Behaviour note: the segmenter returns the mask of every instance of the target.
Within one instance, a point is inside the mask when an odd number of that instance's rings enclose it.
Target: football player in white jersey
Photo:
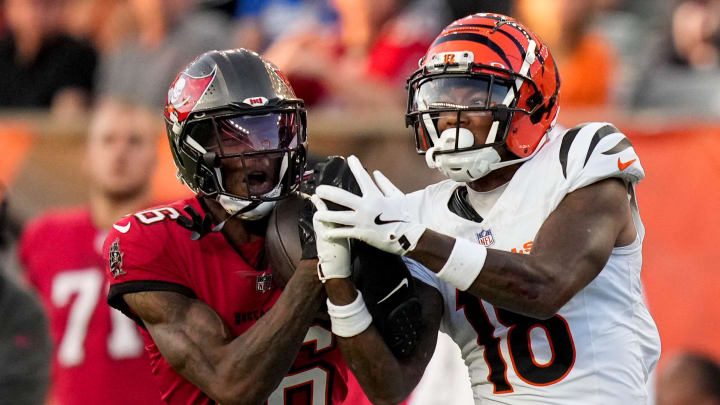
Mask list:
[[[510,17],[493,14],[476,14],[451,23],[437,38],[408,82],[409,98],[407,121],[414,127],[418,151],[424,153],[428,165],[443,172],[449,179],[405,196],[377,171],[374,182],[355,157],[347,159],[362,192],[362,197],[332,186],[319,186],[313,198],[318,210],[314,217],[320,257],[319,275],[326,283],[329,311],[345,357],[370,398],[376,403],[397,403],[406,397],[417,384],[432,353],[438,329],[448,333],[457,344],[468,367],[476,404],[643,404],[647,402],[646,380],[658,360],[660,349],[658,330],[645,304],[640,276],[644,232],[635,197],[635,185],[645,174],[630,140],[609,123],[589,123],[567,130],[552,130],[558,114],[559,75],[551,54],[540,38]],[[363,301],[349,278],[347,238],[356,238],[385,251],[404,255],[416,280],[418,294],[423,303],[424,330],[413,356],[401,360],[392,356],[375,329]],[[327,200],[350,209],[335,212],[326,209]]]

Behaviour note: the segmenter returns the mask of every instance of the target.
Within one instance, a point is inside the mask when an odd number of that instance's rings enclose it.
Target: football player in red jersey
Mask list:
[[[242,49],[205,52],[176,77],[169,91],[164,114],[168,136],[179,177],[198,197],[136,213],[117,222],[106,239],[104,248],[111,285],[108,296],[109,303],[139,323],[164,400],[171,404],[336,404],[348,401],[355,385],[327,324],[314,320],[322,303],[321,284],[316,275],[317,260],[303,260],[282,291],[273,285],[264,247],[264,231],[275,201],[289,196],[298,186],[304,173],[306,152],[305,108],[281,72],[254,52]]]
[[[157,129],[153,125],[149,112],[143,108],[116,101],[104,101],[96,108],[89,130],[86,161],[90,182],[89,206],[50,212],[36,219],[26,228],[19,246],[19,257],[27,278],[41,296],[49,318],[54,346],[50,401],[58,405],[97,404],[160,403],[141,338],[132,322],[107,306],[104,297],[109,285],[104,277],[104,264],[101,248],[108,229],[118,217],[150,205],[150,180],[156,161]]]

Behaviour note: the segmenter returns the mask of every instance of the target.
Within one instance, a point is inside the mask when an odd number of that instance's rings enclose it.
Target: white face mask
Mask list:
[[[471,131],[465,128],[448,128],[442,132],[438,146],[430,147],[425,155],[428,168],[437,169],[450,179],[459,182],[470,182],[483,177],[492,171],[500,168],[523,162],[533,157],[541,148],[537,147],[533,153],[526,157],[502,161],[497,151],[492,147],[488,147],[462,152],[435,155],[436,151],[455,150],[455,135],[459,134],[458,148],[471,147],[474,139]],[[547,136],[547,132],[540,141],[540,146],[544,143]]]
[[[448,128],[442,132],[438,144],[428,149],[425,155],[428,168],[437,169],[450,179],[460,182],[469,182],[480,178],[497,168],[504,166],[498,153],[493,147],[486,147],[470,151],[435,155],[436,151],[454,151],[457,137],[457,148],[464,148],[471,147],[474,143],[473,133],[468,128]]]

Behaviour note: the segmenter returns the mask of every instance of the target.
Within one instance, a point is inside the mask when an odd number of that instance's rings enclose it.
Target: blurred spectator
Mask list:
[[[238,4],[243,0],[201,0],[198,5],[205,9],[209,9],[214,10],[220,12],[225,15],[229,18],[235,15]]]
[[[651,58],[644,67],[644,74],[638,82],[633,99],[634,106],[641,108],[661,108],[677,114],[710,115],[720,116],[720,0],[681,0],[676,3],[671,15],[667,37],[660,43],[655,56]]]
[[[515,17],[541,36],[552,50],[562,78],[562,84],[560,94],[560,103],[564,108],[585,107],[604,107],[610,102],[611,82],[617,69],[615,53],[610,42],[592,28],[601,6],[607,6],[607,0],[591,0],[587,1],[567,0],[515,0]]]
[[[40,305],[33,295],[9,278],[2,267],[3,260],[0,260],[0,329],[0,365],[0,397],[4,403],[38,405],[45,403],[48,384],[51,344],[47,329],[47,321]],[[0,184],[0,259],[5,255],[5,241],[3,237],[6,230],[7,207],[2,184]]]
[[[645,67],[645,61],[650,53],[649,39],[658,37],[659,23],[665,20],[663,15],[667,10],[667,1],[645,0],[593,0],[598,3],[600,11],[598,17],[594,23],[595,29],[611,42],[618,60],[611,82],[611,92],[610,99],[616,106],[628,107],[636,79],[644,75],[640,70],[639,66]]]
[[[9,246],[10,232],[10,217],[8,214],[8,204],[5,187],[0,180],[0,272],[5,272],[7,270],[10,259],[6,250]]]
[[[449,23],[460,18],[476,13],[484,12],[489,13],[497,13],[507,15],[513,15],[512,11],[513,7],[512,1],[502,0],[444,0],[450,13],[449,18],[445,23]]]
[[[237,0],[235,15],[239,20],[235,35],[235,45],[248,49],[254,50],[259,52],[263,50],[271,43],[287,35],[312,29],[321,25],[334,23],[337,17],[327,0]]]
[[[0,369],[0,396],[5,404],[19,404],[40,405],[45,403],[48,384],[51,344],[47,329],[47,321],[40,305],[34,295],[14,282],[0,268],[0,320],[3,326],[0,330],[0,361],[3,365]]]
[[[696,70],[715,69],[720,65],[720,24],[720,0],[694,0],[692,1],[683,1],[678,4],[672,17],[672,39],[673,51],[671,55],[671,62],[680,66],[688,66]]]
[[[2,4],[2,12],[6,21],[7,35],[0,40],[0,74],[2,81],[0,88],[0,107],[9,108],[51,108],[54,114],[60,116],[72,115],[77,116],[86,109],[92,89],[92,80],[97,62],[96,52],[88,43],[74,39],[60,32],[57,25],[60,2],[52,0],[4,0]]]
[[[171,79],[197,55],[209,50],[226,48],[230,41],[230,33],[226,18],[219,12],[195,9],[196,0],[177,0],[172,2],[163,0],[127,0],[129,15],[135,29],[128,34],[122,33],[125,37],[122,45],[102,58],[97,82],[99,95],[131,100],[136,103],[158,107],[163,105]]]
[[[125,0],[63,0],[58,18],[61,31],[74,37],[85,39],[93,43],[96,49],[101,53],[111,45],[119,35],[107,35],[112,31],[117,34],[117,29],[112,26],[116,23],[117,15],[122,5]]]
[[[720,405],[720,365],[705,355],[692,353],[678,355],[669,360],[658,377],[656,405]]]
[[[115,101],[106,100],[96,108],[89,130],[86,161],[90,182],[89,207],[60,210],[45,214],[28,225],[19,244],[19,257],[27,278],[40,294],[49,317],[52,336],[55,346],[52,364],[51,400],[58,405],[87,404],[159,404],[159,391],[154,384],[141,338],[133,322],[107,305],[105,298],[107,289],[101,247],[109,228],[119,217],[150,205],[150,181],[156,163],[157,121],[146,109]]]
[[[445,10],[439,2],[391,0],[384,1],[363,0],[331,0],[338,15],[338,22],[333,26],[320,26],[296,35],[282,37],[264,53],[289,75],[298,94],[310,105],[321,104],[353,109],[378,109],[403,107],[405,100],[404,83],[409,74],[416,69],[418,61],[445,20]]]

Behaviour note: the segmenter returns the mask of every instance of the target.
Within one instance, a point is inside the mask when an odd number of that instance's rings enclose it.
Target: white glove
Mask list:
[[[349,246],[349,240],[341,238],[330,240],[327,235],[327,231],[335,227],[335,225],[321,222],[318,218],[318,213],[328,211],[325,203],[318,197],[314,195],[310,198],[317,210],[313,217],[313,226],[315,233],[316,244],[318,259],[318,265],[317,269],[319,278],[324,284],[327,279],[336,278],[348,278],[351,274],[351,268]]]
[[[341,225],[325,231],[325,235],[333,239],[352,238],[361,240],[377,248],[390,253],[403,255],[414,249],[426,227],[413,218],[404,208],[405,195],[378,171],[373,172],[377,186],[355,156],[351,156],[346,160],[362,192],[362,197],[336,187],[325,185],[318,186],[315,195],[325,200],[347,207],[350,211],[318,211],[314,218],[326,223]]]

